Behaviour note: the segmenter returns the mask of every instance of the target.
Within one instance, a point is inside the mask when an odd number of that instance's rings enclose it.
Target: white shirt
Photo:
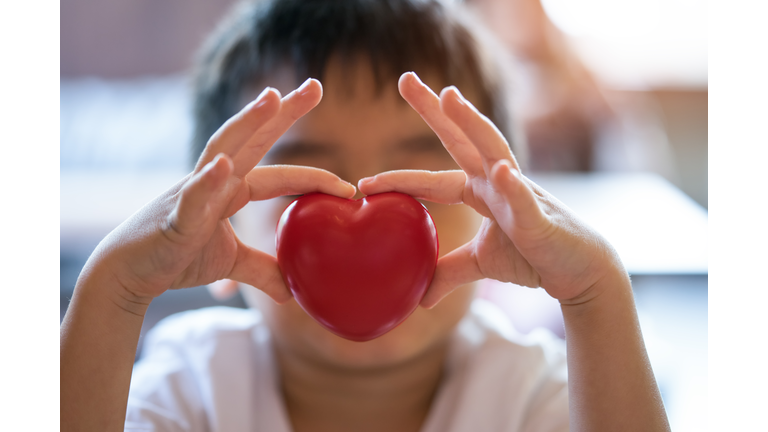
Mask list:
[[[221,307],[214,307],[177,314],[160,322],[147,336],[142,359],[135,365],[131,383],[125,431],[245,431],[291,432],[291,428],[276,378],[270,332],[258,311]],[[535,330],[527,335],[517,333],[503,313],[490,302],[478,298],[456,330],[446,364],[446,373],[421,432],[498,431],[568,431],[568,409],[565,347],[563,342],[547,330]]]

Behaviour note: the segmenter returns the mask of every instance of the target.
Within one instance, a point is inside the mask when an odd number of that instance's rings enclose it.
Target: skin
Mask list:
[[[628,277],[612,247],[560,203],[521,174],[503,136],[452,86],[437,96],[412,73],[402,75],[398,91],[413,109],[398,101],[395,94],[374,98],[365,74],[358,70],[353,83],[336,82],[330,72],[328,86],[355,86],[350,99],[330,91],[323,105],[321,83],[311,80],[281,99],[277,90],[268,89],[220,129],[209,142],[194,171],[166,193],[146,206],[104,239],[83,269],[61,331],[61,430],[122,430],[133,359],[144,313],[152,300],[166,290],[206,284],[224,279],[259,288],[263,296],[248,294],[264,311],[275,338],[285,402],[295,430],[419,430],[438,384],[448,336],[472,299],[472,288],[459,288],[485,277],[543,288],[562,303],[567,336],[572,430],[668,430],[668,425],[640,335]],[[296,306],[284,284],[273,256],[239,240],[228,219],[250,202],[319,190],[348,199],[356,193],[353,187],[328,171],[306,167],[267,164],[279,161],[280,149],[311,138],[314,144],[333,148],[326,167],[358,185],[366,195],[395,189],[426,200],[435,219],[443,251],[434,280],[418,311],[397,329],[379,339],[362,344],[349,342],[323,331]],[[428,135],[433,130],[454,162],[430,154],[421,162],[442,160],[445,166],[405,165],[418,158],[391,148],[414,137]],[[272,226],[286,200],[263,203],[260,226]],[[260,229],[253,229],[251,241],[258,245]]]
[[[453,329],[465,314],[474,296],[473,283],[447,297],[434,309],[418,308],[404,323],[382,337],[363,343],[349,341],[324,330],[292,300],[279,306],[253,287],[243,287],[242,292],[249,304],[257,306],[263,313],[273,334],[286,406],[295,430],[418,430],[423,422],[441,377],[442,364]],[[262,164],[288,164],[312,166],[326,169],[353,183],[367,176],[394,169],[454,169],[459,168],[434,133],[419,115],[405,103],[394,85],[377,95],[373,73],[366,62],[360,62],[346,67],[349,71],[345,74],[340,62],[330,62],[326,76],[324,99],[278,140],[263,160]],[[483,219],[468,206],[425,202],[438,230],[442,255],[471,240]],[[281,198],[246,209],[236,224],[243,240],[274,255],[274,231],[281,213],[291,199]],[[279,88],[291,85],[273,78],[269,83]]]

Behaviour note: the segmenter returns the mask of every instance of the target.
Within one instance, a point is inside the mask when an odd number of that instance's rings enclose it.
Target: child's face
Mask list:
[[[332,62],[323,83],[324,95],[319,105],[298,121],[270,150],[261,164],[293,164],[323,168],[356,185],[359,179],[389,170],[406,169],[446,170],[459,168],[421,117],[398,95],[396,78],[377,97],[372,75],[367,63],[361,62],[352,70],[341,70],[338,62]],[[382,337],[363,343],[345,340],[324,329],[305,313],[294,300],[278,306],[262,292],[249,288],[242,290],[246,300],[263,311],[280,350],[334,365],[357,368],[383,366],[405,361],[445,342],[455,326],[465,313],[474,295],[474,287],[467,286],[457,290],[430,311],[420,307],[402,324]],[[275,228],[280,215],[293,198],[282,198],[264,202],[252,203],[236,215],[237,230],[243,241],[271,254],[275,253]],[[443,205],[425,202],[437,228],[441,256],[470,240],[477,231],[482,217],[465,205]],[[285,95],[296,85],[291,80],[276,78],[264,84],[276,87]],[[426,75],[425,83],[435,85]],[[246,96],[253,98],[260,89]],[[278,76],[291,77],[290,72]]]

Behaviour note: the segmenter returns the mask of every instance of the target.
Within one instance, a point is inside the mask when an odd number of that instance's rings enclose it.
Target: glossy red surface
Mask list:
[[[423,205],[410,196],[393,192],[369,196],[358,200],[350,200],[319,193],[302,196],[290,204],[283,213],[277,227],[277,259],[284,278],[300,306],[321,325],[339,336],[356,341],[371,340],[395,328],[415,310],[430,284],[434,274],[438,253],[437,233],[431,217]]]

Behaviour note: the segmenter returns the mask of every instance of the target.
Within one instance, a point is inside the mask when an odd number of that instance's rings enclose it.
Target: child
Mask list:
[[[242,5],[211,40],[199,64],[195,85],[198,160],[193,172],[122,224],[102,241],[84,268],[62,327],[61,370],[62,430],[263,430],[267,431],[358,430],[438,431],[491,430],[668,430],[668,426],[637,323],[630,282],[613,248],[553,197],[523,176],[505,138],[503,104],[493,77],[469,28],[455,18],[455,11],[435,1],[399,0],[380,1],[356,0],[314,1],[279,0]],[[395,190],[423,199],[437,226],[442,255],[432,284],[419,307],[404,323],[380,338],[364,343],[346,341],[321,328],[292,300],[274,257],[274,228],[290,196],[317,191],[346,198]],[[564,377],[564,355],[553,338],[518,336],[488,304],[473,302],[474,283],[485,277],[543,289],[561,302],[566,326],[568,381]],[[241,282],[245,298],[259,310],[215,308],[184,313],[160,324],[147,339],[145,357],[131,371],[143,315],[152,299],[169,290],[226,280]],[[237,217],[238,236],[228,220]],[[438,97],[430,88],[444,88]]]

